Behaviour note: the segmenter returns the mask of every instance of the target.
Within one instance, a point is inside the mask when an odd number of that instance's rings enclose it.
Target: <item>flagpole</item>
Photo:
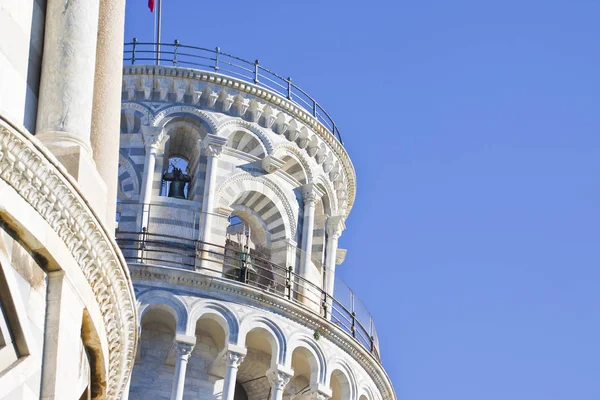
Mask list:
[[[161,18],[162,0],[158,0],[157,15],[156,14],[157,19],[156,40],[156,65],[160,65],[160,52],[161,30]]]

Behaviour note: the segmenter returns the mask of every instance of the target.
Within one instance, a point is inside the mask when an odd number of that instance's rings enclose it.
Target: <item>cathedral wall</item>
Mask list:
[[[14,240],[5,227],[0,227],[0,301],[2,305],[0,309],[2,344],[0,348],[0,375],[7,374],[12,378],[10,384],[3,385],[0,389],[0,399],[30,399],[39,398],[42,371],[41,364],[41,350],[43,350],[45,317],[47,296],[47,275],[30,253],[18,242]],[[22,368],[18,371],[15,370],[16,362],[24,351],[31,351],[33,358],[28,361],[28,368]],[[27,336],[21,334],[24,330],[28,332]]]
[[[3,0],[0,4],[0,55],[0,114],[5,116],[14,122],[24,126],[31,132],[35,131],[43,41],[46,0]]]
[[[4,329],[3,338],[4,346],[0,346],[0,399],[78,398],[86,391],[92,392],[90,383],[94,382],[96,395],[103,393],[107,372],[106,368],[108,352],[106,333],[100,310],[85,278],[63,244],[33,210],[23,203],[12,189],[0,181],[0,190],[3,194],[0,206],[0,298]],[[6,359],[8,346],[14,346],[14,355],[11,360]],[[4,338],[12,338],[12,343],[8,343]]]

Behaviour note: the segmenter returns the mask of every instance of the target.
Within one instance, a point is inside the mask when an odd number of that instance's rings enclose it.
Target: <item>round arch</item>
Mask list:
[[[296,333],[291,336],[289,340],[289,348],[285,364],[287,366],[291,366],[292,356],[295,350],[301,348],[311,353],[315,360],[317,369],[313,375],[311,372],[311,384],[325,384],[327,377],[327,365],[325,355],[322,349],[313,338],[303,333]]]
[[[241,120],[238,118],[233,118],[225,121],[218,125],[215,131],[217,136],[228,138],[233,133],[240,131],[246,132],[256,138],[261,145],[266,155],[269,155],[273,153],[273,143],[266,133],[259,127],[247,121]]]
[[[119,154],[118,170],[119,182],[118,189],[120,194],[125,198],[129,199],[136,195],[139,195],[140,191],[139,183],[140,179],[135,170],[130,159],[122,154]]]
[[[282,158],[287,155],[296,159],[300,164],[304,170],[306,174],[307,183],[313,182],[314,178],[314,171],[309,162],[303,151],[299,150],[295,145],[287,144],[281,144],[276,147],[273,152],[273,156],[278,158]]]
[[[278,364],[283,365],[287,356],[287,341],[284,333],[276,323],[263,315],[251,314],[241,321],[239,340],[238,345],[244,346],[248,334],[254,329],[261,328],[270,333],[270,337],[268,339],[271,344],[272,350],[272,361],[273,367]]]
[[[141,121],[142,125],[148,125],[153,118],[153,114],[151,110],[147,107],[138,103],[129,102],[125,102],[121,104],[121,110],[123,111],[127,110],[136,111],[140,112],[143,116]]]
[[[364,383],[360,385],[360,389],[358,390],[358,394],[357,396],[359,400],[377,400],[377,399],[374,394],[374,391],[365,383]]]
[[[228,344],[237,344],[238,342],[240,328],[238,319],[234,312],[222,304],[210,301],[202,300],[197,300],[190,308],[188,329],[186,335],[193,336],[197,321],[202,318],[207,316],[221,325],[226,335]]]
[[[284,193],[277,185],[266,178],[254,176],[245,172],[231,176],[217,189],[216,196],[216,201],[217,207],[228,208],[234,203],[239,196],[246,192],[255,191],[264,194],[277,208],[283,219],[286,238],[292,238],[296,236],[297,224],[298,217]]]
[[[343,377],[346,382],[346,388],[342,387],[341,399],[346,400],[357,400],[357,382],[356,377],[351,367],[347,363],[347,362],[341,359],[337,359],[328,363],[329,367],[329,371],[326,385],[330,387],[332,386],[332,378],[336,375]],[[339,382],[341,386],[345,382]]]
[[[328,207],[324,207],[325,209],[325,213],[329,216],[335,215],[338,209],[337,198],[330,182],[325,176],[319,174],[314,181],[324,192],[326,194],[324,195],[325,199],[322,199],[324,205],[326,204],[325,200],[327,201]]]
[[[138,325],[141,325],[142,319],[145,313],[153,309],[160,309],[169,312],[175,317],[176,325],[176,333],[184,333],[187,331],[188,321],[188,312],[187,308],[183,302],[171,293],[164,291],[149,290],[141,294],[138,298],[139,305],[138,308]]]
[[[189,117],[198,121],[203,124],[208,134],[215,134],[217,131],[217,123],[215,118],[209,113],[192,106],[183,106],[179,105],[165,108],[158,112],[152,119],[150,123],[151,126],[160,127],[164,127],[171,118],[177,116]]]

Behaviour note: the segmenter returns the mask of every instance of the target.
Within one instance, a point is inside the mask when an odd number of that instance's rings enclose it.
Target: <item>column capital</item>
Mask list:
[[[301,187],[303,197],[304,205],[311,205],[315,206],[320,199],[321,199],[324,194],[324,192],[313,183],[309,183]]]
[[[292,378],[294,374],[293,369],[278,365],[278,366],[269,369],[266,373],[266,375],[272,387],[282,391]]]
[[[239,366],[243,361],[245,354],[235,351],[231,350],[228,350],[225,356],[227,367],[237,369]]]
[[[146,150],[156,150],[159,148],[168,140],[169,136],[165,134],[164,127],[159,127],[144,125],[146,126],[142,126],[142,134]]]
[[[210,157],[218,157],[222,154],[223,146],[227,143],[227,139],[225,138],[213,135],[207,134],[205,138],[201,140],[201,145],[204,150],[206,155]]]
[[[339,239],[342,233],[345,229],[345,218],[342,216],[330,216],[327,220],[327,234],[335,239]]]
[[[305,394],[305,398],[311,400],[327,400],[332,396],[332,392],[330,388],[325,386],[321,384],[313,384],[310,388],[308,393]]]
[[[273,173],[280,169],[285,165],[284,161],[271,155],[266,155],[261,162],[261,167],[262,165],[263,170],[269,174]]]
[[[177,334],[175,338],[175,352],[177,357],[183,357],[187,360],[191,354],[195,345],[196,341],[196,336],[189,336],[181,334]]]
[[[336,259],[335,261],[336,265],[341,265],[345,260],[347,252],[347,249],[342,249],[338,248],[336,252]]]
[[[181,342],[176,342],[175,344],[175,348],[176,356],[184,359],[187,361],[191,355],[192,351],[193,351],[194,345],[189,343]]]

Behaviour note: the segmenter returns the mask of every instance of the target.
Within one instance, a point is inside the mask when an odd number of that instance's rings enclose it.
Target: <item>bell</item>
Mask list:
[[[169,186],[168,197],[182,199],[186,199],[185,192],[185,188],[187,184],[191,181],[191,177],[183,172],[178,168],[174,168],[172,172],[166,172],[163,176],[163,180],[172,182]]]

